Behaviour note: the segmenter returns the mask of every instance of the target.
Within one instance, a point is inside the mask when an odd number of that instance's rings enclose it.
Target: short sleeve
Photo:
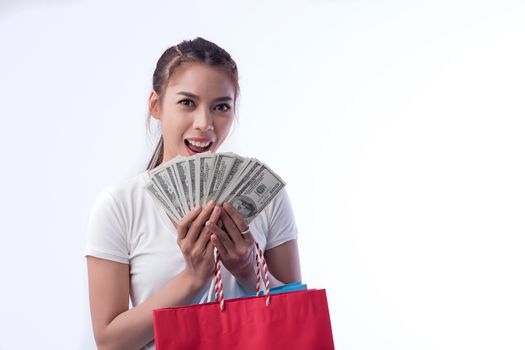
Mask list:
[[[123,212],[114,198],[106,188],[100,192],[95,199],[90,210],[87,228],[86,243],[84,256],[92,256],[123,263],[129,264],[129,260],[128,245],[126,237],[126,228]]]
[[[297,229],[294,215],[288,194],[285,187],[283,188],[268,205],[269,209],[268,214],[269,226],[268,224],[267,242],[266,249],[270,249],[279,245],[289,240],[296,239],[297,237]]]

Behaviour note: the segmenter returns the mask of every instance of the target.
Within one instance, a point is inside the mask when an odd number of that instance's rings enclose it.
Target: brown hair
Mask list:
[[[159,97],[159,104],[162,104],[163,97],[169,80],[173,75],[177,67],[183,64],[192,63],[201,63],[216,67],[223,69],[229,74],[235,89],[234,104],[234,111],[236,111],[237,98],[240,92],[238,77],[237,65],[228,52],[217,45],[198,36],[196,39],[183,41],[180,43],[165,50],[157,62],[155,70],[153,74],[153,89]],[[162,162],[163,156],[163,137],[161,135],[154,152],[148,163],[146,170],[150,170],[156,167]],[[148,114],[146,122],[149,130],[149,123],[152,117]]]

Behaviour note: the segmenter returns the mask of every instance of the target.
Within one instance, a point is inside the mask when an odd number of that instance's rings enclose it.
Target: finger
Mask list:
[[[196,238],[195,244],[194,248],[197,254],[203,254],[210,239],[211,232],[209,230],[206,226],[203,226],[200,232]],[[221,213],[220,207],[216,206],[213,209],[209,219],[209,220],[205,222],[215,223],[220,216],[220,211]]]
[[[172,222],[176,227],[179,239],[184,239],[186,236],[189,227],[194,220],[201,211],[203,209],[200,207],[195,207],[193,210],[188,213],[177,223],[170,218]]]
[[[229,214],[224,210],[223,210],[221,214],[221,218],[225,226],[226,230],[230,236],[233,242],[237,244],[241,244],[243,242],[244,238],[241,234],[239,229]]]
[[[242,232],[248,229],[248,225],[246,223],[244,219],[236,209],[229,203],[225,203],[224,202],[223,207],[237,226],[240,232]]]
[[[187,234],[185,238],[191,242],[195,242],[200,234],[205,223],[210,217],[215,207],[215,202],[210,200],[206,206],[200,213],[193,221],[190,226]]]
[[[220,207],[221,206],[215,206],[214,210],[213,210],[211,215],[208,221],[208,222],[212,222],[212,223],[216,224],[220,217],[220,215],[222,211]]]
[[[221,210],[221,218],[219,220],[222,225],[223,226],[219,225],[219,221],[217,224],[223,231],[225,231],[229,238],[233,241],[230,234],[229,234],[228,230],[225,225],[223,220],[222,219],[223,216],[226,215],[228,215],[223,211],[225,210]]]
[[[214,253],[214,251],[215,245],[209,241],[211,243],[207,244],[205,252],[203,256],[204,259],[209,261],[210,260],[212,261],[214,266],[214,270],[215,270]]]
[[[212,233],[210,230],[205,227],[204,227],[198,237],[195,243],[194,244],[194,250],[196,255],[200,255],[205,254],[207,247],[210,242],[210,237]]]
[[[207,226],[211,233],[213,234],[210,236],[215,237],[216,237],[220,243],[225,249],[227,251],[228,255],[233,255],[234,251],[235,253],[235,248],[234,244],[223,230],[215,224],[211,223],[207,224]],[[213,241],[214,238],[212,238],[212,243]]]
[[[211,240],[212,246],[217,247],[218,252],[220,255],[220,256],[225,258],[228,256],[228,252],[223,243],[215,234],[212,234],[211,236]]]
[[[220,208],[216,206],[215,206],[213,207],[212,208],[211,213],[208,218],[202,225],[203,226],[196,226],[195,231],[195,233],[192,232],[192,241],[197,242],[202,238],[206,243],[208,242],[210,233],[207,231],[209,231],[206,227],[206,223],[216,221],[216,218],[220,216]],[[201,247],[204,249],[204,246]]]

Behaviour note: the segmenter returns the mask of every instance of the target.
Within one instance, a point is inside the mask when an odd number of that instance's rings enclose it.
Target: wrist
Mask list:
[[[187,268],[186,268],[177,276],[181,279],[183,284],[187,286],[192,292],[196,292],[201,290],[205,286],[211,282],[211,276],[207,278],[203,278],[195,275],[192,271]]]
[[[252,255],[252,257],[246,261],[242,263],[242,265],[239,264],[234,267],[236,268],[229,269],[229,270],[236,279],[243,279],[241,280],[251,279],[252,277],[256,277],[256,273],[255,268],[256,264],[255,259]]]
[[[247,293],[251,293],[255,292],[256,288],[256,277],[257,279],[256,272],[253,266],[247,264],[247,267],[239,270],[235,272],[230,271],[244,291]]]

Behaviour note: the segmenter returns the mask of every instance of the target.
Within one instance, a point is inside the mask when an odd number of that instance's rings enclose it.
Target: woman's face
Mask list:
[[[179,155],[188,156],[208,151],[215,151],[222,143],[228,134],[234,119],[234,98],[235,90],[230,78],[225,70],[198,63],[190,63],[177,67],[167,86],[161,108],[158,105],[158,95],[152,90],[149,98],[150,114],[160,121],[164,143],[164,152],[163,163]]]

